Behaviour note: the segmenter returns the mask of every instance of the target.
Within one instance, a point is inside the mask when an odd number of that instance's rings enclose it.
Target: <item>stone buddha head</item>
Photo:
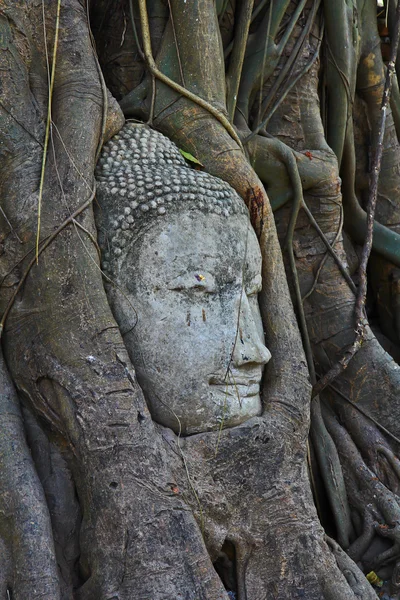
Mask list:
[[[239,196],[227,183],[189,166],[171,141],[144,125],[128,124],[105,146],[97,169],[98,191],[97,221],[103,258],[102,267],[110,281],[106,282],[108,298],[153,418],[157,422],[183,435],[235,426],[261,413],[260,386],[263,368],[271,355],[265,346],[257,295],[261,287],[261,256],[257,239],[250,223],[247,209]]]

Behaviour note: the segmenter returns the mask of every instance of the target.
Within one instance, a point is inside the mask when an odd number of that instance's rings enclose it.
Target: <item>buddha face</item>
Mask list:
[[[261,413],[260,386],[263,367],[271,357],[264,343],[263,330],[257,296],[261,288],[261,257],[257,239],[246,215],[238,214],[228,217],[193,210],[151,220],[149,226],[125,249],[126,255],[121,263],[117,280],[125,295],[115,293],[111,304],[153,418],[157,422],[184,435],[234,426]]]

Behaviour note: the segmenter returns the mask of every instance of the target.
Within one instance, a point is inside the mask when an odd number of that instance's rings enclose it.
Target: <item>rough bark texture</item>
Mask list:
[[[312,402],[309,375],[321,377],[344,353],[354,339],[354,285],[342,272],[354,273],[365,228],[363,202],[368,183],[368,155],[376,138],[385,69],[379,50],[375,2],[288,1],[256,3],[252,23],[237,25],[238,15],[251,14],[244,2],[180,1],[148,3],[149,31],[158,69],[224,115],[237,104],[234,121],[245,145],[243,150],[227,128],[205,108],[151,75],[142,59],[143,3],[93,1],[90,8],[100,65],[90,32],[86,1],[62,0],[57,24],[57,2],[0,0],[0,196],[2,352],[0,359],[1,398],[0,475],[0,597],[6,599],[164,599],[223,600],[230,590],[239,600],[288,599],[371,599],[377,596],[361,572],[374,570],[397,586],[399,567],[399,444],[398,280],[398,87],[392,98],[393,117],[388,117],[378,207],[369,314],[378,338],[367,325],[362,347],[331,388]],[[95,163],[102,143],[119,130],[124,120],[106,85],[120,101],[126,117],[150,118],[150,124],[195,156],[210,173],[228,182],[247,203],[263,254],[263,288],[259,300],[271,360],[265,372],[263,387],[264,413],[235,428],[183,437],[153,423],[104,291],[92,207]],[[237,75],[244,54],[243,72],[237,98],[224,78]],[[326,254],[326,247],[306,211],[307,207],[341,262]],[[58,39],[49,121],[48,102],[54,41]],[[304,297],[305,326],[299,333],[290,293],[301,324],[300,294]],[[51,126],[42,187],[41,183],[47,123]],[[41,210],[39,255],[34,261],[40,198]],[[310,467],[313,492],[329,539],[319,523],[311,492]],[[348,235],[342,235],[343,211]],[[325,46],[321,71],[321,38]],[[263,183],[276,210],[274,216]],[[136,24],[139,48],[131,25]],[[290,260],[293,243],[295,270]],[[306,442],[311,419],[311,442]]]
[[[142,597],[186,597],[196,586],[196,594],[203,598],[224,596],[223,587],[212,566],[191,512],[171,488],[172,476],[169,470],[165,453],[157,437],[106,300],[94,246],[85,233],[70,225],[63,230],[30,270],[21,295],[16,298],[7,320],[3,338],[8,368],[23,399],[45,423],[51,437],[67,457],[81,506],[79,576],[82,584],[77,593],[78,598],[134,597],[139,589]],[[53,119],[55,155],[49,153],[43,200],[41,239],[45,238],[90,196],[93,183],[94,159],[104,104],[83,6],[76,2],[63,6],[58,54],[58,67],[53,96]],[[23,106],[13,105],[13,116],[25,124],[25,129],[16,126],[15,137],[5,127],[3,133],[7,146],[8,169],[2,172],[2,193],[4,210],[23,243],[19,244],[15,235],[7,235],[5,246],[4,276],[29,250],[30,254],[19,266],[20,277],[31,259],[36,227],[36,204],[42,145],[32,140],[32,134],[43,140],[42,120],[45,116],[45,68],[43,53],[26,41],[41,35],[41,9],[32,2],[29,15],[14,5],[6,8],[5,28],[18,37],[27,44],[26,54],[11,52],[5,56],[12,63],[2,85],[17,92]],[[59,598],[60,592],[54,590],[54,577],[42,589],[31,592],[31,597]],[[79,224],[94,234],[92,211],[90,207],[79,219]],[[10,297],[11,288],[3,292],[3,310]],[[29,76],[36,83],[35,95],[30,93]],[[15,598],[27,596],[12,585]],[[188,548],[196,555],[196,561],[187,560]],[[47,13],[51,24],[54,13],[49,4]],[[21,162],[20,147],[24,147],[25,164]],[[41,78],[33,77],[32,68],[41,73]],[[65,159],[65,147],[71,160]]]

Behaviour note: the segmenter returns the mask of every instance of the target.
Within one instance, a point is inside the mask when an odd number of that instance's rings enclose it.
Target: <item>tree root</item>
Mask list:
[[[331,413],[324,411],[324,418],[327,428],[335,442],[341,461],[346,484],[347,494],[351,508],[357,513],[360,518],[361,530],[357,530],[357,536],[348,549],[348,554],[352,559],[361,563],[364,569],[377,571],[389,563],[400,561],[400,498],[381,482],[376,473],[368,467],[347,430],[343,427]],[[385,548],[368,555],[366,554],[377,537],[389,539],[392,543],[390,548]]]
[[[78,216],[91,205],[95,195],[95,187],[88,200],[85,202],[56,229],[56,231],[45,239],[37,250],[35,256],[30,262],[25,272],[21,278],[10,299],[1,318],[0,325],[0,340],[4,329],[5,323],[12,307],[19,292],[22,288],[32,268],[36,263],[38,258],[42,253],[56,238],[63,229],[75,221],[76,217]]]
[[[208,112],[216,119],[220,122],[242,150],[242,144],[233,126],[224,114],[202,98],[192,92],[174,81],[160,71],[155,62],[152,54],[150,32],[146,4],[146,0],[139,0],[139,7],[143,40],[143,48],[148,68],[152,75],[167,85],[180,94],[193,102]]]
[[[311,407],[311,425],[310,436],[313,441],[322,477],[335,521],[338,541],[343,548],[348,549],[353,531],[350,515],[350,512],[343,474],[337,450],[331,436],[327,430],[324,421],[322,417],[319,399],[315,398],[312,402]]]
[[[35,598],[51,598],[55,600],[60,599],[59,590],[58,573],[49,514],[42,487],[39,480],[26,442],[18,398],[9,378],[1,352],[0,355],[0,380],[1,386],[0,409],[2,432],[0,438],[0,536],[5,543],[0,563],[0,591],[3,592],[2,598],[6,598],[4,586],[11,590],[12,598],[18,600],[33,598],[32,590],[35,590]],[[12,558],[11,564],[6,560]]]
[[[365,577],[356,565],[342,549],[332,538],[325,536],[325,540],[334,555],[338,567],[343,574],[349,586],[353,592],[355,597],[361,600],[376,600],[377,597],[373,589]]]

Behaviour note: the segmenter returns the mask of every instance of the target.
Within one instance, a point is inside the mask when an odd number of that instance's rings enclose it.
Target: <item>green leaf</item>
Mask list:
[[[192,162],[203,167],[205,166],[196,158],[191,154],[181,149],[179,149],[180,152],[184,158],[190,162]]]

